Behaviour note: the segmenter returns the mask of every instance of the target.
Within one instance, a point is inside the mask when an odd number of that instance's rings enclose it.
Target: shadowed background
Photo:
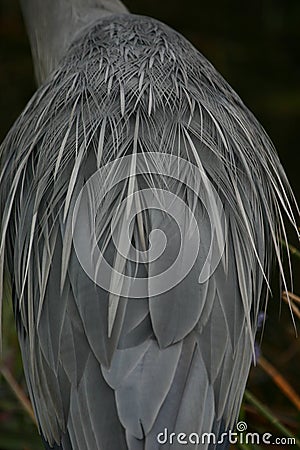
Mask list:
[[[298,200],[300,201],[299,151],[300,119],[300,0],[254,0],[250,3],[237,0],[217,0],[210,2],[195,0],[176,1],[172,0],[128,0],[124,2],[132,12],[152,16],[166,23],[184,35],[214,64],[217,69],[234,88],[264,126],[274,142]],[[18,5],[16,0],[0,0],[0,142],[35,90],[30,52]],[[278,284],[274,283],[274,296],[270,301],[263,346],[263,353],[284,375],[299,393],[300,360],[299,339],[295,339],[295,333],[288,309],[284,304],[280,309],[280,298]],[[22,412],[3,379],[0,383],[0,450],[25,448],[31,450],[39,447],[39,441],[33,437],[34,429],[28,417]],[[295,433],[299,433],[299,414],[261,369],[257,368],[252,371],[249,388]],[[19,382],[24,386],[11,313],[7,307],[4,325],[5,341],[4,360]],[[270,427],[247,406],[245,412],[251,428],[255,428],[258,424],[268,432]],[[294,270],[295,292],[300,294],[300,264],[295,259]],[[291,235],[291,243],[296,245],[295,236]],[[300,331],[300,320],[297,327]]]

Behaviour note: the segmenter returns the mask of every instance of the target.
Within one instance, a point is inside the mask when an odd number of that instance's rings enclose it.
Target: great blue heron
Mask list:
[[[21,0],[31,46],[39,88],[10,131],[1,148],[1,272],[6,268],[10,276],[17,327],[29,393],[46,446],[65,449],[142,450],[192,448],[226,448],[229,437],[221,434],[234,427],[250,367],[259,311],[266,306],[272,254],[276,256],[284,280],[280,248],[281,238],[286,239],[283,214],[296,227],[293,211],[294,198],[279,160],[265,132],[237,95],[204,57],[178,33],[154,19],[130,14],[118,0]],[[213,433],[208,440],[204,433]]]

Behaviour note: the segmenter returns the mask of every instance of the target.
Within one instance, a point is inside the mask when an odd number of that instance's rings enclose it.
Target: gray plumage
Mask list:
[[[40,86],[8,134],[1,148],[1,215],[2,221],[1,272],[6,269],[11,277],[15,315],[28,389],[42,434],[50,446],[59,445],[62,449],[147,450],[182,448],[178,445],[158,444],[157,435],[165,429],[177,433],[219,433],[233,426],[237,418],[251,362],[258,312],[266,306],[269,276],[273,253],[279,263],[282,276],[280,239],[286,239],[283,215],[296,227],[293,212],[294,199],[283,169],[266,133],[237,95],[204,57],[183,37],[157,20],[128,14],[119,3],[99,2],[89,2],[86,14],[78,2],[54,2],[53,13],[47,1],[45,8],[51,19],[46,27],[37,28],[31,7],[42,8],[41,3],[33,1],[24,6]],[[112,294],[94,283],[81,266],[72,241],[72,221],[76,215],[76,202],[85,183],[100,168],[128,155],[132,162],[126,180],[113,187],[103,200],[95,221],[97,241],[108,261],[120,273],[145,279],[145,295],[138,299],[127,296]],[[200,250],[193,268],[183,280],[168,291],[152,296],[154,276],[165,269],[180,246],[180,235],[175,223],[162,212],[148,207],[143,188],[165,189],[187,203],[195,216],[201,232]],[[131,192],[138,193],[141,203],[146,202],[145,209],[130,228],[130,239],[142,250],[152,230],[161,229],[169,239],[169,249],[152,263],[124,261],[117,253],[111,233],[114,215],[123,211],[115,225],[119,243],[124,239],[122,218],[133,205],[130,199]],[[201,201],[207,194],[209,207],[214,210],[216,192],[221,201],[227,226],[224,254],[208,280],[198,282],[212,237],[209,214]],[[174,173],[169,159],[164,154],[179,157],[196,166],[203,184],[197,195],[173,177],[162,177],[161,172]],[[157,175],[134,175],[135,154],[149,157]],[[80,230],[80,239],[88,248],[91,223],[89,204],[84,204],[79,219],[86,224]],[[190,227],[188,217],[183,216],[183,234],[188,242]],[[68,15],[57,26],[53,26],[55,13]],[[190,444],[186,448],[207,448],[208,444]],[[119,280],[112,279],[112,289],[118,289]],[[102,188],[100,181],[93,194],[98,195]],[[222,448],[222,444],[212,443],[209,448]],[[62,47],[56,43],[65,36]],[[126,208],[118,210],[124,199]]]

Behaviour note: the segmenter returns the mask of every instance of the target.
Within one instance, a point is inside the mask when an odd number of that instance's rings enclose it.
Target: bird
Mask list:
[[[258,318],[267,306],[273,262],[277,261],[282,282],[286,286],[281,241],[287,242],[285,223],[290,222],[299,238],[296,222],[299,212],[291,187],[271,140],[255,117],[209,61],[182,35],[154,18],[132,14],[119,0],[20,0],[31,48],[38,88],[1,144],[0,183],[1,244],[0,248],[1,300],[6,283],[10,283],[17,330],[28,391],[45,448],[68,450],[143,450],[176,449],[226,449],[230,443],[228,431],[234,429],[253,357]]]

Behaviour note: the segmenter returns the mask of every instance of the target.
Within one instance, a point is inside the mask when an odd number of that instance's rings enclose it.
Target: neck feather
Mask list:
[[[20,0],[26,27],[30,42],[34,64],[36,77],[38,84],[41,84],[49,74],[53,70],[64,55],[77,33],[89,24],[108,15],[118,13],[127,13],[128,11],[122,3],[118,0]]]

